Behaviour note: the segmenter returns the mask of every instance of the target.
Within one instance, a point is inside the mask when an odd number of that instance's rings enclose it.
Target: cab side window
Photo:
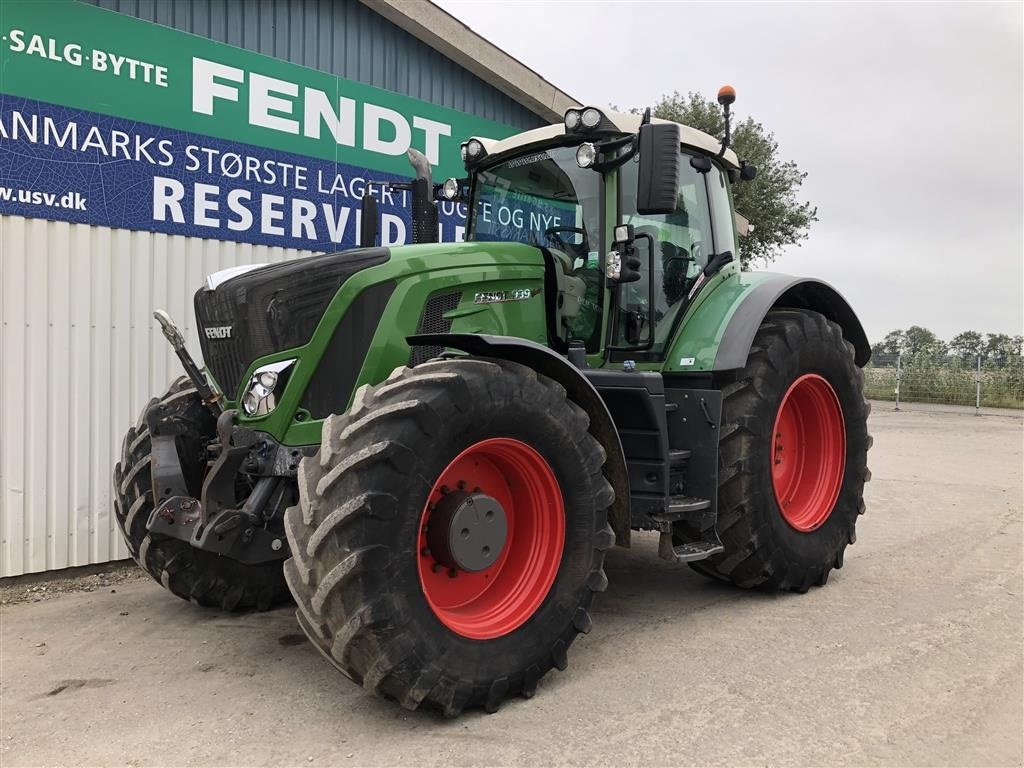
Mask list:
[[[735,259],[739,258],[735,233],[735,218],[728,186],[725,174],[716,166],[707,174],[714,229],[716,253],[731,252]]]
[[[633,345],[650,341],[650,330],[654,330],[656,352],[663,348],[678,311],[682,308],[687,293],[715,250],[705,176],[693,168],[684,152],[677,192],[676,210],[669,214],[657,215],[640,215],[636,212],[637,164],[629,161],[620,170],[620,206],[619,223],[632,224],[637,235],[636,246],[641,262],[642,280],[623,286],[615,334],[615,345]],[[649,279],[647,271],[653,261],[655,296],[649,296]],[[648,251],[652,240],[654,245],[654,259],[650,258]],[[725,189],[725,204],[728,211],[728,195]],[[731,231],[731,211],[727,220]],[[714,167],[709,176],[719,172]]]

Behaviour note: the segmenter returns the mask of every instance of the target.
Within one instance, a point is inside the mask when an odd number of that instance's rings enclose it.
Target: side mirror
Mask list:
[[[654,215],[671,213],[676,209],[678,181],[680,172],[680,135],[679,126],[672,123],[648,123],[640,126],[638,146],[639,157],[637,200],[637,213],[641,215]]]

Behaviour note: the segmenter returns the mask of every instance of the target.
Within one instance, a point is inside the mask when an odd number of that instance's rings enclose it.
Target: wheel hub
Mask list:
[[[505,510],[497,500],[481,492],[451,491],[442,498],[431,516],[427,540],[434,559],[445,566],[473,573],[486,570],[498,560],[506,544],[508,528]]]
[[[837,394],[829,382],[819,374],[804,374],[794,381],[782,398],[773,429],[771,478],[776,499],[781,515],[791,527],[802,533],[808,533],[822,526],[830,515],[839,495],[844,475],[846,449],[843,413]]]
[[[565,511],[562,492],[553,470],[544,457],[527,443],[507,437],[491,437],[472,444],[456,456],[440,473],[429,492],[419,521],[417,566],[424,597],[437,618],[454,633],[476,640],[488,640],[508,634],[527,622],[544,602],[559,572],[565,538]]]

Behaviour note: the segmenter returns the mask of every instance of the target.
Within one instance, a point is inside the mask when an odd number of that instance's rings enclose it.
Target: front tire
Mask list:
[[[397,370],[381,385],[359,389],[349,412],[326,420],[319,457],[304,458],[299,469],[299,504],[285,512],[286,530],[293,558],[285,563],[285,575],[299,608],[297,616],[308,637],[339,670],[363,687],[412,709],[427,705],[452,716],[477,705],[493,712],[508,695],[532,696],[539,679],[553,666],[565,669],[569,644],[592,626],[588,610],[595,592],[605,590],[604,553],[614,538],[605,513],[614,495],[602,472],[605,451],[588,431],[589,419],[558,384],[521,365],[498,360],[449,359]],[[507,523],[507,537],[467,524],[461,532],[466,541],[497,535],[501,548],[470,567],[488,544],[458,553],[459,541],[435,538],[475,501],[475,509],[492,511]]]
[[[145,414],[153,407],[162,407],[190,425],[189,434],[177,438],[179,458],[183,461],[186,474],[194,478],[197,489],[201,485],[202,467],[197,457],[201,454],[203,437],[213,437],[215,425],[211,415],[203,405],[196,390],[187,377],[181,377],[172,383],[161,398],[151,400],[143,410],[136,425],[128,430],[123,440],[121,458],[113,470],[114,505],[117,522],[133,559],[163,587],[177,596],[194,604],[231,610],[253,608],[265,610],[289,598],[279,561],[255,565],[244,564],[227,557],[196,549],[184,541],[148,532],[147,524],[153,509],[153,491],[150,471],[151,443]]]
[[[843,339],[841,327],[813,311],[780,310],[769,312],[755,337],[746,365],[735,382],[723,387],[723,410],[719,454],[719,536],[726,549],[717,556],[690,565],[700,573],[748,588],[805,592],[813,585],[825,585],[831,570],[842,567],[845,547],[854,543],[857,517],[864,513],[863,486],[870,477],[866,462],[871,440],[866,428],[869,406],[862,394],[862,371],[855,365],[852,345]]]

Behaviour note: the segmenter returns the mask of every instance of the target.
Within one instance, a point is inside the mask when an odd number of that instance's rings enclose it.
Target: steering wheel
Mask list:
[[[585,257],[588,251],[587,244],[587,234],[585,229],[577,227],[565,226],[549,227],[544,232],[545,237],[561,250]],[[568,233],[577,234],[583,237],[581,243],[577,244],[568,242],[561,237],[561,233]]]

